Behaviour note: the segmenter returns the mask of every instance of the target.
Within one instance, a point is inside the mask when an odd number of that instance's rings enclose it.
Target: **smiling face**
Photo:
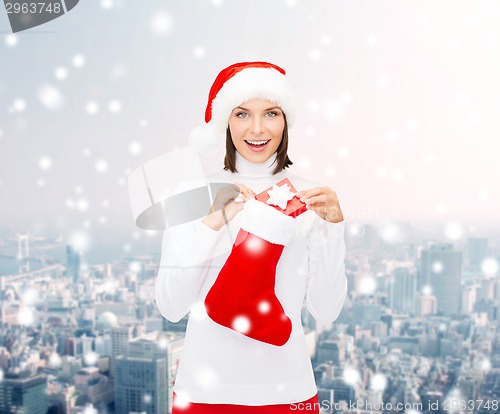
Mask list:
[[[252,99],[245,102],[233,110],[229,118],[228,123],[233,143],[239,154],[249,161],[255,163],[264,163],[276,152],[281,142],[285,125],[284,115],[280,107],[273,102],[262,99]]]

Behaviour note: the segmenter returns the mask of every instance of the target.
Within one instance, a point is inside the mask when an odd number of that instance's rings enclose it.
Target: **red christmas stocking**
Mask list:
[[[284,247],[290,240],[294,233],[296,223],[295,219],[260,201],[251,199],[247,201],[244,207],[245,213],[243,225],[236,238],[230,255],[205,299],[205,306],[207,313],[212,320],[221,325],[254,339],[281,347],[287,342],[291,334],[292,324],[275,294],[275,285],[276,267]]]

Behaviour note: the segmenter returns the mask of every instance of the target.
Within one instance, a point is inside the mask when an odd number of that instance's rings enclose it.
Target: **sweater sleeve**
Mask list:
[[[218,241],[226,231],[225,226],[218,231],[212,229],[202,222],[203,218],[178,226],[168,228],[164,231],[160,264],[158,273],[155,283],[155,295],[156,303],[161,314],[171,322],[177,322],[187,314],[197,299],[203,282],[211,263],[211,259]]]
[[[308,283],[306,297],[306,304],[309,311],[317,321],[326,324],[334,321],[340,313],[347,293],[347,281],[344,260],[345,256],[344,221],[337,223],[331,223],[319,218],[316,214],[308,239]]]

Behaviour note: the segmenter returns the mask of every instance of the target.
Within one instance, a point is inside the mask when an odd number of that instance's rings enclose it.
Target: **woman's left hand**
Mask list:
[[[307,190],[297,192],[297,195],[302,202],[306,203],[308,209],[314,211],[321,218],[332,223],[338,223],[343,221],[343,216],[336,193],[328,186],[317,187]]]

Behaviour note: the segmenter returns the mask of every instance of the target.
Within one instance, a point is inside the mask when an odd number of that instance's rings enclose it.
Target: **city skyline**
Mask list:
[[[347,237],[346,270],[348,281],[348,297],[340,315],[332,325],[319,325],[303,305],[302,321],[314,370],[322,412],[330,414],[335,407],[355,407],[359,402],[379,408],[399,404],[422,410],[462,400],[484,400],[484,408],[475,407],[470,413],[486,413],[500,396],[500,390],[495,387],[500,367],[500,335],[496,333],[500,320],[500,276],[499,272],[500,244],[492,239],[479,237],[468,238],[462,248],[432,240],[424,230],[407,230],[405,242],[388,242],[369,226],[363,235],[354,239]],[[158,271],[159,257],[124,255],[122,260],[109,263],[88,263],[84,266],[77,251],[67,247],[63,264],[46,263],[35,278],[22,276],[0,277],[1,310],[0,315],[1,342],[0,349],[0,405],[17,388],[47,395],[46,406],[62,408],[77,404],[71,414],[121,413],[139,409],[151,414],[159,412],[155,407],[172,407],[171,393],[178,361],[182,354],[183,337],[189,314],[175,324],[160,316],[154,301],[154,282]],[[20,240],[21,250],[31,252],[32,248]],[[37,338],[27,353],[28,338]],[[31,400],[23,395],[22,403],[26,408]],[[455,288],[455,296],[449,298],[451,285]],[[150,379],[137,383],[137,376]],[[385,412],[374,408],[372,414]],[[18,271],[28,272],[21,264]]]
[[[269,12],[265,15],[256,12],[259,7],[240,14],[236,1],[188,2],[168,4],[156,0],[142,5],[114,1],[112,7],[86,1],[62,18],[49,22],[54,33],[5,34],[0,53],[5,64],[0,69],[0,198],[0,229],[30,229],[39,234],[51,232],[69,237],[74,231],[87,232],[96,240],[111,237],[133,239],[136,230],[131,213],[126,182],[129,173],[146,162],[186,144],[190,130],[203,122],[204,107],[211,80],[221,68],[236,60],[265,59],[284,66],[298,95],[298,122],[290,132],[290,155],[295,173],[332,187],[337,193],[347,221],[407,220],[497,226],[499,200],[494,135],[498,133],[496,91],[500,90],[497,74],[500,61],[496,23],[497,2],[487,1],[472,6],[459,2],[430,6],[406,3],[394,7],[389,1],[353,3],[283,1],[271,4],[259,1]],[[223,153],[202,161],[206,175],[222,167]],[[221,37],[225,39],[224,53],[213,47]],[[293,42],[295,53],[275,45]],[[8,27],[7,16],[0,13],[0,26]],[[117,22],[133,22],[137,31]],[[34,60],[39,68],[34,74],[29,63]],[[242,36],[225,36],[226,28]],[[101,41],[113,32],[113,42]],[[245,38],[245,48],[236,39]],[[453,20],[446,4],[453,10]]]

